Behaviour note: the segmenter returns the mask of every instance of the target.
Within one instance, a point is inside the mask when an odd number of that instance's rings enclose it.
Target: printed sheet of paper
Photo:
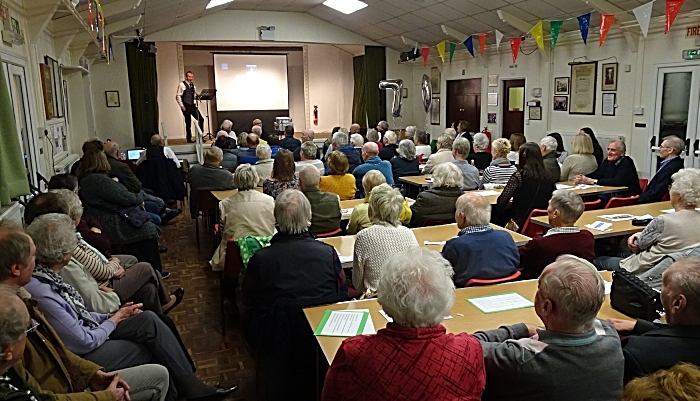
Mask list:
[[[484,197],[489,196],[500,195],[501,193],[497,191],[489,190],[482,190],[480,191],[476,191],[474,192]]]
[[[595,221],[595,222],[590,224],[586,224],[585,227],[599,231],[603,232],[612,231],[610,228],[612,225],[612,223],[607,223],[599,221]]]
[[[583,184],[579,184],[574,188],[579,189],[588,189],[593,188],[600,187],[600,185],[591,185]]]
[[[485,313],[493,313],[530,307],[534,307],[534,303],[528,300],[519,294],[517,293],[504,293],[506,294],[493,295],[473,298],[469,298],[466,300]]]
[[[327,310],[315,332],[316,336],[326,336],[349,337],[365,333],[365,328],[368,323],[372,326],[370,331],[374,332],[374,328],[370,316],[369,311],[365,310],[353,310],[335,311]]]
[[[573,188],[573,186],[565,184],[556,184],[556,188],[559,189],[568,189]]]
[[[346,209],[341,209],[341,215],[349,215],[353,212],[354,208],[350,208]]]
[[[353,256],[349,256],[339,255],[339,259],[342,265],[343,264],[348,263],[352,263],[353,261]]]
[[[607,295],[611,293],[611,290],[612,282],[606,281],[604,279],[604,285],[605,295]]]
[[[613,214],[609,215],[602,215],[598,217],[611,221],[617,221],[632,220],[636,218],[636,216],[629,214]]]

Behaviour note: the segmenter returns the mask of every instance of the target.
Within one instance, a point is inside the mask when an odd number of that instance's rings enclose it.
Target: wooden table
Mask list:
[[[656,217],[662,214],[661,210],[672,208],[671,203],[667,201],[654,203],[614,208],[585,211],[576,223],[576,226],[583,230],[590,231],[596,239],[610,237],[634,234],[643,230],[644,226],[632,226],[631,220],[617,221],[615,222],[600,218],[601,215],[620,214],[630,214],[636,216],[640,216],[648,214],[654,217]],[[603,232],[585,227],[586,224],[594,223],[596,221],[612,223],[611,231]],[[531,219],[533,223],[550,228],[547,215]]]
[[[537,316],[533,307],[488,314],[483,313],[465,299],[470,298],[512,292],[516,292],[533,302],[538,285],[537,279],[489,286],[465,288],[455,290],[455,303],[450,313],[453,318],[442,322],[448,333],[457,333],[464,332],[471,333],[481,330],[488,330],[495,329],[503,325],[510,325],[523,322],[541,325],[541,321]],[[353,301],[303,309],[312,330],[316,330],[326,310],[342,310],[369,309],[376,330],[386,327],[387,320],[378,312],[382,308],[376,299],[360,301]],[[345,337],[328,337],[316,336],[317,340],[330,366],[330,364]],[[612,309],[609,300],[609,295],[606,295],[604,303],[598,315],[600,319],[615,318],[629,319],[630,318]],[[604,279],[611,282],[612,272],[600,272]]]
[[[358,205],[363,203],[365,199],[353,199],[351,200],[340,201],[341,215],[341,220],[349,220],[353,209]],[[410,198],[405,198],[409,205],[410,206],[416,201]],[[342,210],[348,210],[349,208],[349,213],[342,213]]]
[[[238,192],[237,188],[232,190],[213,191],[209,191],[215,196],[218,201],[221,201],[225,199]],[[263,188],[261,187],[257,187],[254,189],[261,193],[263,192]]]
[[[410,185],[419,186],[429,186],[433,184],[425,179],[431,178],[430,174],[427,175],[409,176],[403,177],[399,177],[399,181]]]
[[[420,246],[440,252],[442,251],[443,245],[424,245],[424,241],[444,242],[458,235],[459,230],[455,222],[453,224],[416,228],[412,229]],[[318,239],[335,247],[340,255],[345,256],[352,256],[354,252],[354,246],[356,235],[342,236]],[[491,224],[492,228],[506,231],[511,235],[518,246],[523,245],[528,242],[530,238],[515,232],[510,231],[498,226]]]

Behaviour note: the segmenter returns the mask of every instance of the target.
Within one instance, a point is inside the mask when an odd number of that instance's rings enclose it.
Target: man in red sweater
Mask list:
[[[582,231],[574,225],[584,211],[584,205],[581,197],[572,191],[563,189],[554,191],[547,210],[549,224],[553,227],[543,236],[534,238],[525,245],[519,248],[521,276],[522,279],[537,279],[546,266],[554,262],[557,257],[564,254],[569,254],[577,256],[590,262],[596,257],[594,249],[594,236],[588,231]]]

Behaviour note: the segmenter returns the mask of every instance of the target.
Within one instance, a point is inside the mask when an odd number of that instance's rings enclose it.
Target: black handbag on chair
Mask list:
[[[660,300],[660,293],[656,290],[646,284],[635,275],[624,269],[613,272],[612,287],[610,296],[612,308],[630,317],[653,321],[659,318],[663,312],[663,307]]]

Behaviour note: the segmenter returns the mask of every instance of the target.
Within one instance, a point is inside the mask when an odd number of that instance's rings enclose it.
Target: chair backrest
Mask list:
[[[239,247],[233,239],[229,239],[227,243],[225,259],[222,274],[222,278],[225,278],[237,283],[240,275],[244,268],[243,262],[242,261]]]
[[[593,210],[599,209],[602,204],[602,200],[600,198],[595,201],[588,202],[584,202],[584,211]]]
[[[343,233],[341,228],[336,228],[338,229],[329,232],[317,234],[316,235],[317,238],[323,238],[335,236]]]
[[[614,197],[610,199],[604,209],[608,209],[612,208],[628,206],[635,205],[639,197],[639,195],[628,197]]]
[[[639,179],[639,185],[642,192],[644,192],[645,191],[649,181],[648,179]]]
[[[426,227],[430,226],[443,225],[455,223],[455,219],[436,220],[428,219],[427,220],[423,220],[420,225],[420,227]]]
[[[495,279],[481,279],[473,278],[467,281],[465,287],[478,286],[488,285],[502,283],[512,281],[516,279],[521,275],[521,271],[516,271],[516,272],[506,277],[499,278]]]
[[[215,217],[217,212],[218,205],[218,201],[214,195],[208,190],[201,190],[197,192],[197,216],[211,217]]]
[[[546,232],[546,228],[540,225],[530,222],[531,218],[536,217],[543,216],[547,215],[547,210],[539,209],[533,209],[525,222],[519,232],[524,235],[532,238],[537,236]]]
[[[668,190],[664,195],[661,200],[662,202],[665,201],[670,201],[670,193]]]

